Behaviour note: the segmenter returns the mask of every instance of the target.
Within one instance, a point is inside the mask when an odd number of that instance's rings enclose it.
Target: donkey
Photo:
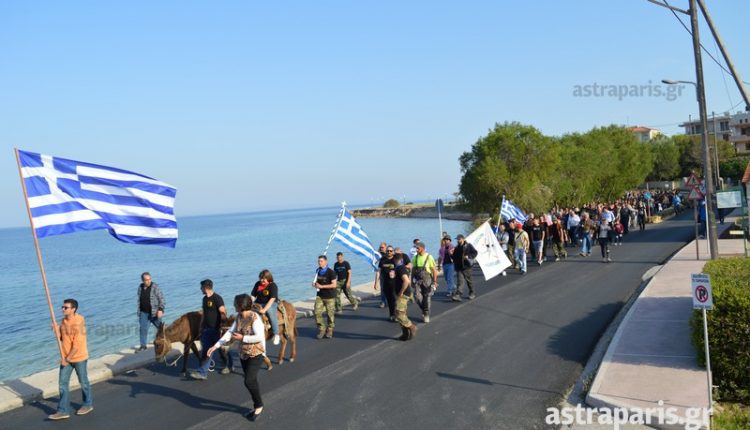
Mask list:
[[[194,311],[184,314],[168,326],[161,324],[158,330],[154,341],[155,349],[156,361],[160,363],[164,362],[173,342],[182,342],[184,346],[182,374],[183,376],[187,374],[187,364],[191,350],[200,362],[201,356],[195,343],[200,337],[200,324],[202,316],[202,311]],[[218,349],[224,363],[229,364],[229,345]],[[222,328],[222,334],[230,327],[234,319],[233,315]],[[270,359],[264,356],[264,361],[269,370],[273,369]]]
[[[162,322],[158,330],[154,340],[156,361],[160,363],[165,362],[166,356],[171,349],[172,342],[182,342],[184,346],[182,374],[187,375],[187,364],[190,351],[200,360],[200,355],[196,345],[195,341],[199,340],[200,326],[202,315],[201,311],[193,311],[183,315],[167,326]]]
[[[296,308],[290,303],[281,299],[279,306],[284,306],[286,317],[286,323],[290,326],[285,328],[285,322],[281,310],[277,310],[277,315],[281,345],[278,358],[278,365],[283,364],[284,360],[287,342],[291,342],[291,352],[289,362],[294,362],[296,358],[296,345],[298,333],[296,323]],[[274,334],[271,330],[270,323],[266,315],[262,315],[266,336],[266,340],[271,340]],[[257,312],[260,310],[260,305],[254,303],[253,310]]]

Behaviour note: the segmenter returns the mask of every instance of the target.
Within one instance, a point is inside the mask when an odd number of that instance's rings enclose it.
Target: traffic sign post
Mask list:
[[[709,409],[711,414],[713,413],[712,386],[712,377],[710,361],[709,343],[707,321],[707,310],[713,309],[713,303],[710,280],[710,276],[703,273],[691,275],[692,281],[692,286],[693,308],[702,310],[704,333],[705,356],[707,372],[707,377],[709,405]]]

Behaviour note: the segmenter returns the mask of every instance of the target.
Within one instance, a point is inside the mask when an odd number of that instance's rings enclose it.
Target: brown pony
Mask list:
[[[296,340],[297,342],[296,309],[292,304],[281,299],[279,306],[284,306],[285,311],[287,318],[287,322],[289,325],[288,330],[285,330],[284,320],[282,315],[281,310],[277,309],[277,315],[281,345],[279,353],[278,363],[283,365],[287,341],[291,342],[291,352],[289,362],[294,362],[296,358]],[[266,340],[272,340],[273,334],[270,328],[270,323],[267,316],[259,313],[262,317],[264,324]],[[253,309],[256,313],[260,310],[261,306],[257,304],[253,304]]]

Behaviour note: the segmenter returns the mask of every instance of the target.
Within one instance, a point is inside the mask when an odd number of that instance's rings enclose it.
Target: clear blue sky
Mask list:
[[[644,0],[511,2],[481,1],[322,1],[252,1],[0,2],[0,184],[0,226],[28,225],[12,147],[133,170],[166,181],[178,188],[177,213],[183,215],[334,205],[343,200],[362,204],[390,197],[413,199],[431,198],[456,191],[460,175],[457,158],[496,122],[519,121],[556,135],[613,123],[655,126],[670,134],[679,132],[677,124],[698,112],[691,87],[675,102],[659,98],[573,97],[574,86],[587,84],[644,85],[666,78],[695,80],[690,37],[669,12]],[[707,2],[745,80],[750,80],[750,50],[747,45],[750,1]],[[736,88],[711,60],[704,56],[710,111],[723,112],[741,100]],[[702,33],[708,49],[718,54],[706,27]],[[672,0],[675,5],[687,8],[687,0]]]

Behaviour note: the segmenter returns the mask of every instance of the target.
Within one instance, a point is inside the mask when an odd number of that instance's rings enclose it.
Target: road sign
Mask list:
[[[711,310],[713,306],[710,279],[709,275],[701,273],[701,274],[691,274],[692,282],[693,309],[702,309]]]
[[[690,200],[700,200],[704,198],[704,195],[697,186],[694,186],[691,190],[687,198]]]
[[[699,180],[698,187],[699,191],[704,195],[706,194],[706,184],[704,180]]]
[[[742,207],[742,194],[740,190],[735,191],[717,192],[717,208],[731,208]]]
[[[698,184],[698,181],[694,173],[690,173],[692,174],[686,179],[685,183],[686,187],[692,187]]]

